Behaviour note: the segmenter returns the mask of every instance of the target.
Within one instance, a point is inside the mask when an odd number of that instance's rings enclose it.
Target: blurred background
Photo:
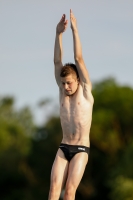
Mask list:
[[[62,137],[62,133],[59,116],[58,88],[55,81],[54,76],[53,54],[56,26],[64,12],[68,21],[70,8],[72,9],[76,17],[82,44],[83,56],[93,84],[93,94],[95,101],[93,112],[93,118],[90,136],[91,142],[91,150],[88,164],[84,175],[76,194],[76,200],[132,200],[133,198],[133,100],[133,4],[133,0],[114,0],[110,1],[104,0],[83,0],[85,1],[77,0],[69,1],[53,0],[1,0],[0,3],[0,200],[41,200],[48,199],[48,193],[49,189],[51,168],[59,145]],[[72,36],[69,22],[68,28],[63,36],[63,63],[70,62],[74,62]]]

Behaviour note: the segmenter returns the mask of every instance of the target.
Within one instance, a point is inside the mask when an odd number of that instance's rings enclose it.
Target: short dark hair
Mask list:
[[[71,63],[66,63],[62,68],[61,70],[60,77],[65,77],[71,74],[77,77],[78,79],[79,77],[79,75],[75,64]]]

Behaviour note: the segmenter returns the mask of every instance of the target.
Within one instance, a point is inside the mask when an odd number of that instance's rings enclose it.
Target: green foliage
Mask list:
[[[132,199],[131,192],[128,192],[128,185],[130,191],[131,191],[133,178],[132,170],[133,166],[132,158],[133,154],[132,142],[133,140],[133,125],[132,121],[133,117],[133,92],[132,88],[125,86],[121,86],[116,83],[114,79],[108,79],[94,85],[93,95],[95,100],[91,133],[91,139],[92,151],[93,167],[91,173],[96,172],[94,175],[95,183],[94,183],[97,188],[95,192],[99,195],[97,195],[98,199],[100,196],[104,199],[115,200],[113,199],[124,200]],[[102,177],[98,180],[99,174],[102,173]]]
[[[122,177],[124,176],[117,176],[113,181],[112,187],[112,191],[110,195],[111,200],[112,199],[123,200],[132,200],[133,198],[133,179]]]
[[[94,88],[93,93],[95,101],[94,108],[93,117],[92,130],[93,134],[91,134],[91,139],[95,141],[96,142],[99,136],[99,140],[101,137],[100,144],[96,144],[100,145],[100,149],[109,153],[111,151],[115,153],[116,153],[121,149],[125,147],[130,141],[132,138],[133,123],[132,125],[133,114],[132,109],[133,111],[133,92],[132,88],[119,86],[114,80],[110,79],[95,85]]]
[[[20,199],[20,194],[21,196],[23,192],[22,189],[24,185],[25,185],[27,181],[27,177],[25,177],[23,172],[22,169],[22,164],[30,152],[31,148],[31,139],[27,136],[33,132],[33,127],[32,116],[30,110],[27,108],[22,109],[22,110],[17,112],[14,107],[14,102],[13,98],[9,97],[5,97],[7,98],[1,98],[0,101],[0,175],[1,173],[0,179],[0,183],[1,191],[0,199],[8,200],[9,199]]]
[[[30,146],[28,137],[25,136],[28,135],[31,133],[31,129],[33,131],[32,117],[28,108],[25,108],[18,112],[16,112],[13,106],[14,102],[15,101],[11,98],[4,98],[0,100],[0,154],[7,151],[11,152],[11,149],[15,151],[19,154],[20,152],[20,155],[24,155],[28,154],[29,148],[30,150],[29,146]]]

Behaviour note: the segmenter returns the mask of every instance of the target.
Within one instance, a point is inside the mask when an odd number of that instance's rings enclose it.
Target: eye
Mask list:
[[[64,85],[66,84],[62,82],[62,85]]]

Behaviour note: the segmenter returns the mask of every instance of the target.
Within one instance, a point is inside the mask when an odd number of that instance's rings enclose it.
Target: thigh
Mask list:
[[[68,171],[68,162],[64,156],[64,154],[61,149],[58,149],[54,162],[52,167],[51,176],[51,187],[57,187],[61,188],[63,187],[66,180],[67,175]]]
[[[76,190],[83,176],[86,166],[86,165],[88,161],[88,154],[84,152],[79,152],[81,153],[78,153],[74,156],[70,162],[68,172],[68,176],[66,184],[66,187],[72,187]]]

